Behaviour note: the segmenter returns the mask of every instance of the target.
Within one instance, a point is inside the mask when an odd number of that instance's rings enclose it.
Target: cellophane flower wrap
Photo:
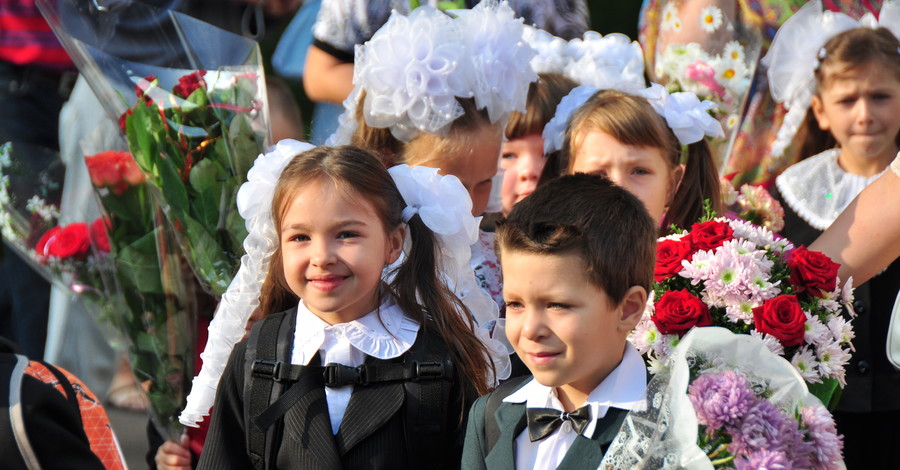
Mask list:
[[[159,190],[152,192],[173,228],[181,249],[204,289],[218,298],[224,293],[238,267],[246,231],[235,204],[236,194],[257,155],[264,151],[269,140],[265,85],[261,56],[257,43],[177,12],[155,8],[139,2],[119,2],[100,11],[90,3],[69,0],[41,0],[37,3],[111,119],[118,121],[130,151],[149,184]]]
[[[833,418],[823,404],[809,391],[803,378],[791,364],[774,352],[758,337],[733,333],[724,327],[693,328],[672,351],[665,365],[648,383],[646,409],[630,412],[604,459],[604,468],[657,469],[787,469],[791,468],[842,469],[842,438],[837,434]]]
[[[785,215],[783,207],[779,201],[773,197],[767,189],[761,185],[743,184],[736,190],[730,177],[722,177],[719,182],[722,189],[722,202],[726,209],[725,213],[726,217],[742,219],[775,232],[780,232],[784,227],[784,219]]]
[[[95,303],[103,305],[105,301],[98,264],[108,256],[110,246],[105,225],[109,221],[97,215],[97,210],[82,210],[79,214],[61,213],[65,168],[57,152],[42,147],[21,143],[8,142],[0,146],[0,228],[4,242],[16,252],[50,282],[84,296]],[[92,213],[89,218],[78,217],[87,212]]]
[[[102,273],[115,314],[113,320],[125,336],[136,377],[148,387],[152,418],[162,435],[177,441],[183,429],[176,417],[184,405],[194,371],[197,313],[211,316],[215,298],[224,293],[238,267],[246,231],[235,202],[237,190],[268,138],[264,77],[257,43],[176,12],[154,8],[139,2],[119,2],[107,6],[67,0],[38,0],[39,7],[106,110],[110,128],[119,130],[125,137],[127,152],[113,152],[93,147],[84,153],[92,183],[110,223],[111,263]]]
[[[683,0],[663,0],[660,17],[659,36],[655,51],[649,51],[652,63],[648,62],[648,73],[652,82],[663,84],[670,92],[687,91],[695,93],[699,98],[714,101],[718,106],[715,115],[725,130],[725,137],[710,141],[718,168],[725,168],[725,164],[738,130],[751,82],[756,70],[762,43],[760,31],[754,22],[741,18],[741,8],[721,9],[714,1],[702,8],[696,8],[704,2],[687,2]]]
[[[689,229],[660,239],[657,248],[657,260],[651,297],[641,320],[631,335],[631,341],[645,357],[651,372],[657,372],[685,334],[696,328],[718,325],[738,334],[750,335],[760,339],[774,353],[788,360],[824,404],[833,405],[839,397],[839,389],[845,385],[845,369],[850,357],[854,335],[850,321],[852,314],[852,279],[843,285],[837,275],[838,265],[821,253],[795,246],[766,229],[742,220],[719,218],[696,223]]]

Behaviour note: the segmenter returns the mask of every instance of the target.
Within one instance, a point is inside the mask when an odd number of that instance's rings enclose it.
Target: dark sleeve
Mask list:
[[[26,432],[32,448],[37,457],[42,469],[77,470],[104,470],[104,465],[93,452],[83,426],[79,408],[73,406],[71,402],[53,386],[40,381],[26,374],[22,380],[22,410],[25,423]]]
[[[247,452],[243,397],[244,378],[243,374],[246,343],[242,341],[236,345],[229,359],[217,389],[215,402],[212,410],[211,423],[198,466],[198,470],[250,469],[252,466]]]
[[[473,469],[482,469],[486,470],[485,463],[485,446],[484,417],[487,400],[489,395],[480,398],[472,405],[471,410],[468,415],[469,418],[465,438],[461,468],[468,470]]]

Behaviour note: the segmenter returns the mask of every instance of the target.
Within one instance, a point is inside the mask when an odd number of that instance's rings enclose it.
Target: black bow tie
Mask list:
[[[529,436],[531,443],[543,439],[557,431],[564,421],[570,421],[576,433],[581,434],[589,424],[591,417],[591,412],[590,407],[586,405],[570,413],[551,408],[526,408],[526,412]]]

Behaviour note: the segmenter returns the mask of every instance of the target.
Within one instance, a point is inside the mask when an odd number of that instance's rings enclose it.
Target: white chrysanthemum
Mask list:
[[[13,146],[11,142],[6,142],[0,146],[0,168],[6,168],[12,166],[11,154]]]
[[[730,304],[725,307],[727,317],[731,322],[740,324],[741,323],[749,325],[753,323],[753,315],[752,308],[760,306],[747,300],[741,300],[737,302]]]
[[[614,33],[603,36],[593,31],[587,31],[581,41],[572,41],[570,47],[576,50],[573,54],[577,58],[568,64],[565,69],[565,75],[582,85],[588,85],[600,89],[614,89],[626,92],[636,92],[645,88],[643,54],[639,43],[622,34]]]
[[[712,5],[701,10],[699,21],[702,29],[710,34],[714,32],[723,24],[723,17],[721,9]]]
[[[852,307],[852,304],[854,300],[854,290],[853,279],[851,275],[848,279],[841,291],[841,302],[850,310],[851,314],[855,317],[856,313]],[[836,285],[840,284],[838,281]]]
[[[818,349],[817,354],[818,363],[817,365],[818,371],[823,377],[838,379],[842,386],[845,385],[844,376],[846,366],[849,362],[851,356],[848,351],[843,349],[836,343],[831,343],[828,346]]]
[[[855,348],[852,344],[852,340],[856,337],[851,323],[840,316],[833,316],[828,321],[827,326],[833,337],[839,344],[848,344],[851,350],[855,351]]]
[[[768,334],[762,333],[756,330],[751,330],[750,335],[757,338],[761,340],[770,351],[777,355],[784,355],[784,348],[780,341],[776,338]]]
[[[660,242],[664,240],[671,240],[678,241],[689,235],[689,232],[685,230],[680,233],[672,234],[662,237],[658,238],[658,242]]]
[[[810,383],[820,383],[822,382],[818,372],[819,365],[815,355],[808,347],[803,346],[798,349],[792,358],[791,362],[803,378],[806,381]]]
[[[805,325],[804,342],[818,345],[833,342],[833,337],[828,327],[820,321],[818,317],[804,310],[804,313],[807,319]]]
[[[725,59],[743,63],[745,60],[745,54],[743,46],[736,40],[733,40],[726,43],[722,55]]]
[[[692,284],[696,285],[703,280],[707,278],[709,269],[714,257],[713,252],[706,250],[699,250],[692,255],[691,261],[683,260],[682,263],[683,268],[678,274],[682,277],[692,280]]]
[[[676,22],[680,22],[678,15],[678,10],[674,2],[669,2],[663,9],[662,13],[661,30],[664,31],[670,30],[674,30]]]
[[[652,356],[647,358],[648,367],[647,365],[648,370],[651,375],[656,375],[668,371],[668,369],[665,364],[665,360]]]
[[[646,314],[630,334],[629,340],[642,356],[643,355],[654,349],[654,345],[660,340],[661,336],[655,325]]]

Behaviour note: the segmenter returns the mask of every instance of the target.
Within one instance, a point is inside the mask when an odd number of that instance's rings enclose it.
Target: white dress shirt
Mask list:
[[[619,364],[588,396],[585,404],[591,408],[591,420],[582,434],[590,439],[596,429],[597,421],[605,416],[610,407],[628,410],[639,410],[645,408],[646,366],[640,355],[631,343],[626,342],[623,358]],[[556,469],[578,436],[568,420],[554,433],[539,441],[531,442],[527,428],[516,437],[516,469]],[[502,401],[510,403],[525,403],[527,408],[552,408],[565,411],[558,398],[555,388],[544,386],[533,379]]]
[[[419,328],[419,324],[405,315],[395,303],[389,295],[385,302],[376,309],[356,321],[331,325],[308,310],[301,300],[298,307],[291,362],[295,364],[307,365],[318,352],[323,365],[335,363],[357,368],[364,363],[367,355],[380,359],[390,359],[398,357],[410,349],[416,339]],[[337,388],[325,388],[326,398],[333,434],[337,434],[353,390],[352,384]]]

